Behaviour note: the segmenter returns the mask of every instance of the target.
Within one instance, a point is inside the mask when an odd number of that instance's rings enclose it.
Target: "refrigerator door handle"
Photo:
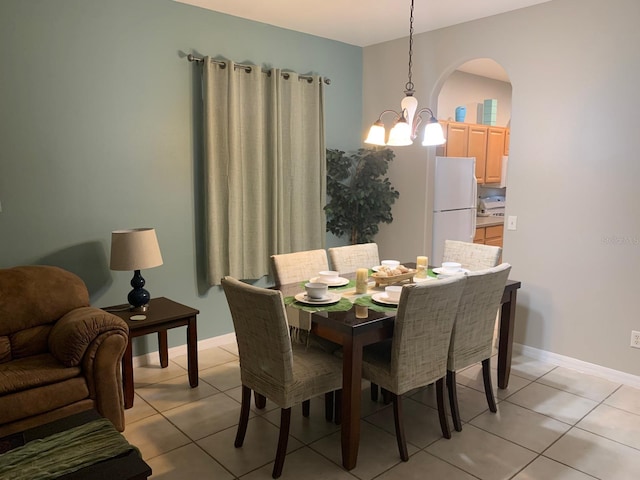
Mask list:
[[[477,204],[478,200],[477,196],[477,180],[474,173],[472,177],[473,191],[473,197],[475,200],[476,206],[476,210],[472,216],[471,242],[475,238],[475,234],[477,225]]]

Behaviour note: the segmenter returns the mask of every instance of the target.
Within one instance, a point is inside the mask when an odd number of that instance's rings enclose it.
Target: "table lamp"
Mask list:
[[[112,232],[111,243],[110,270],[119,271],[134,270],[134,275],[131,281],[132,289],[127,298],[132,311],[147,311],[150,298],[150,293],[144,287],[145,281],[141,275],[140,270],[159,266],[163,264],[155,229],[151,228],[136,228],[138,229],[117,230]]]

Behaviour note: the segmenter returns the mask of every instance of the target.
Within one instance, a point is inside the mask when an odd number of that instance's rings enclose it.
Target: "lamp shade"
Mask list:
[[[386,134],[384,126],[381,122],[377,122],[372,125],[370,129],[367,137],[364,142],[370,144],[381,146],[385,146],[385,138]]]
[[[425,128],[424,137],[422,144],[424,146],[432,146],[441,145],[446,142],[441,124],[436,121],[427,124]]]
[[[413,144],[411,137],[411,129],[408,123],[404,119],[400,119],[391,130],[389,135],[389,139],[386,145],[393,146],[405,146]]]
[[[159,266],[163,264],[155,229],[151,228],[140,228],[136,229],[118,230],[112,232],[111,243],[110,269],[118,271],[128,271],[145,269]]]

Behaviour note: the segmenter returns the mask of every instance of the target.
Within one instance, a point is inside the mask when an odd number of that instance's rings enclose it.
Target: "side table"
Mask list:
[[[162,368],[168,367],[168,352],[167,329],[183,326],[187,326],[188,368],[189,383],[192,388],[198,386],[198,363],[197,340],[197,328],[196,317],[200,311],[163,297],[150,299],[148,310],[144,312],[133,312],[128,310],[126,304],[102,308],[126,321],[129,327],[129,340],[122,361],[122,371],[124,395],[124,404],[126,409],[133,407],[134,393],[132,339],[136,337],[153,333],[158,334],[160,364]],[[130,316],[141,315],[147,316],[145,320],[131,320]]]

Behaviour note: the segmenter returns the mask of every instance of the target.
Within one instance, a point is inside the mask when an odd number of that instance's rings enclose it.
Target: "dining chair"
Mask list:
[[[452,331],[447,364],[447,384],[450,404],[454,427],[458,431],[462,431],[462,426],[457,398],[456,377],[456,371],[465,368],[478,362],[482,362],[482,370],[485,394],[490,411],[495,413],[497,408],[493,392],[491,379],[490,360],[493,349],[493,338],[496,313],[500,306],[501,300],[511,267],[508,263],[504,263],[499,266],[479,271],[468,273]]]
[[[291,343],[284,303],[281,291],[252,286],[228,276],[222,279],[222,284],[232,317],[238,347],[242,388],[242,400],[240,418],[235,441],[236,449],[243,445],[248,423],[252,390],[273,401],[281,408],[280,430],[276,456],[272,477],[277,479],[282,472],[287,447],[292,406],[306,401],[315,396],[335,391],[342,387],[342,360],[315,347]],[[303,414],[308,417],[309,411],[303,407]]]
[[[461,263],[462,267],[469,270],[479,270],[497,266],[499,264],[502,251],[501,247],[452,240],[445,240],[443,262],[456,262]]]
[[[408,455],[402,416],[402,395],[412,389],[436,383],[437,403],[442,434],[446,439],[451,437],[447,416],[444,390],[447,371],[447,358],[451,334],[459,302],[466,280],[466,276],[456,276],[441,280],[403,286],[394,324],[393,336],[389,341],[377,343],[364,348],[362,373],[363,377],[378,385],[390,393],[393,404],[397,442],[401,460],[408,461]]]
[[[359,268],[371,268],[380,265],[378,247],[376,243],[360,244],[329,248],[328,252],[331,263],[332,269],[344,274],[354,272]]]
[[[272,269],[276,285],[284,285],[301,281],[306,281],[313,277],[318,276],[318,272],[329,270],[327,254],[324,249],[319,249],[283,254],[272,255],[271,258]]]

